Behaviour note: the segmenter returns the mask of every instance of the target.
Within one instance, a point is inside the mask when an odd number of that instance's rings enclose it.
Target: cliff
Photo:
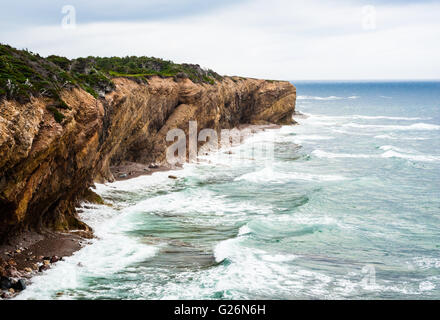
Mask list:
[[[292,123],[292,115],[295,108],[296,88],[288,82],[259,80],[234,77],[218,77],[198,82],[182,72],[174,76],[150,75],[142,81],[134,77],[108,76],[107,87],[96,95],[82,85],[59,86],[55,96],[29,94],[24,100],[7,94],[1,99],[0,120],[0,242],[9,235],[26,230],[53,230],[88,229],[86,225],[76,218],[75,206],[94,182],[113,181],[110,166],[126,161],[148,163],[164,161],[167,144],[165,140],[166,132],[173,128],[187,129],[189,120],[197,120],[199,129],[207,128],[220,129],[233,127],[243,123],[270,123],[287,124]]]

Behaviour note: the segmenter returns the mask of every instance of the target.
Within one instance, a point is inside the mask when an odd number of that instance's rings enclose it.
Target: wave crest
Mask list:
[[[352,99],[356,99],[360,97],[356,96],[343,97],[333,96],[324,97],[316,96],[301,96],[301,95],[297,97],[297,100],[320,100],[324,101],[335,100]]]
[[[259,171],[248,173],[234,179],[234,181],[246,181],[256,183],[265,183],[269,182],[276,183],[284,183],[288,181],[296,180],[315,181],[336,181],[345,180],[345,177],[337,175],[324,175],[304,173],[299,172],[291,173],[276,172],[270,166]]]
[[[440,126],[438,125],[431,124],[427,123],[417,123],[409,125],[368,125],[353,123],[343,124],[344,127],[348,127],[366,129],[370,129],[391,130],[440,130]]]
[[[428,140],[428,138],[418,137],[398,137],[390,135],[382,134],[384,135],[378,135],[373,137],[376,139],[381,139],[398,140]]]
[[[320,158],[400,158],[408,160],[424,162],[431,162],[440,160],[439,156],[424,155],[416,154],[411,154],[406,150],[391,146],[383,146],[379,149],[386,151],[381,154],[357,154],[337,153],[333,153],[320,150],[313,150],[312,154]]]

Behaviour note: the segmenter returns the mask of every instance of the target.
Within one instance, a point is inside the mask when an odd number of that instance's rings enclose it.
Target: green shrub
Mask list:
[[[215,84],[215,80],[222,80],[221,76],[211,70],[204,70],[197,65],[187,64],[177,64],[170,61],[152,57],[137,57],[133,56],[121,57],[95,57],[79,58],[71,60],[65,57],[54,55],[44,58],[27,50],[18,50],[7,45],[0,44],[0,98],[15,99],[21,102],[29,101],[32,96],[43,96],[55,99],[55,104],[66,108],[59,94],[61,90],[79,86],[98,99],[98,92],[108,92],[116,88],[111,77],[128,77],[138,79],[146,82],[148,77],[154,76],[169,77],[176,79],[176,75],[183,74],[196,83],[202,83]]]
[[[47,108],[53,115],[55,120],[59,123],[61,123],[65,117],[62,113],[58,111],[58,109],[54,106],[48,106]]]
[[[51,55],[47,57],[47,61],[48,60],[53,63],[60,67],[62,69],[68,71],[71,64],[71,62],[68,58],[54,55]]]

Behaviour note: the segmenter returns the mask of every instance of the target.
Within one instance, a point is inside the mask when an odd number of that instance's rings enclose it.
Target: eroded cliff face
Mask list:
[[[94,181],[113,181],[109,166],[125,161],[147,163],[164,161],[167,144],[165,138],[168,131],[174,128],[188,129],[188,121],[197,120],[199,130],[204,128],[221,129],[233,127],[243,123],[267,123],[290,124],[295,107],[296,88],[287,82],[225,77],[222,81],[217,81],[213,84],[196,84],[186,78],[179,79],[151,77],[146,84],[123,78],[113,79],[116,89],[101,99],[96,99],[82,89],[65,90],[61,94],[63,100],[70,108],[61,111],[64,117],[60,123],[55,120],[50,108],[52,100],[43,98],[35,98],[27,104],[20,104],[14,101],[3,101],[0,111],[0,242],[10,234],[29,229],[36,230],[52,229],[56,230],[87,229],[86,225],[76,218],[75,206]]]

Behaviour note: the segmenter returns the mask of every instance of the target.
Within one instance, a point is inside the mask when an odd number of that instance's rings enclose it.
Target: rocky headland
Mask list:
[[[24,271],[29,274],[44,270],[45,266],[78,249],[79,242],[92,236],[90,228],[78,219],[75,207],[82,201],[102,203],[102,199],[92,191],[94,182],[108,182],[120,178],[130,178],[131,172],[148,173],[168,168],[165,157],[167,145],[166,134],[170,129],[179,128],[188,133],[188,121],[197,121],[198,129],[209,128],[217,130],[233,128],[243,124],[293,124],[292,116],[295,111],[296,88],[287,81],[274,81],[235,77],[221,76],[210,70],[204,70],[196,65],[179,65],[159,59],[142,57],[110,58],[83,58],[71,60],[55,56],[44,58],[36,54],[0,44],[0,244],[0,272],[4,289],[20,290],[24,286],[19,281]]]

